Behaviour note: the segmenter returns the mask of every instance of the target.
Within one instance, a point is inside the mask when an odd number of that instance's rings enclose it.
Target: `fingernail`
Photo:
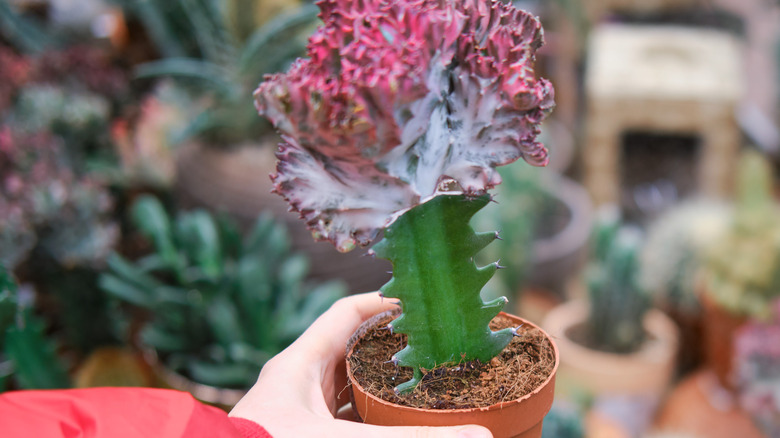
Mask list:
[[[461,428],[457,432],[457,438],[493,438],[492,433],[487,429],[483,427],[475,426],[469,426]]]

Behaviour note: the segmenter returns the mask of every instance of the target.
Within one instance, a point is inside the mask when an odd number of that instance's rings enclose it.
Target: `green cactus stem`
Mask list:
[[[392,331],[407,334],[408,345],[393,357],[394,363],[414,368],[414,378],[396,387],[398,394],[412,391],[422,378],[423,371],[443,365],[476,360],[486,362],[500,353],[517,332],[512,328],[492,332],[487,325],[502,309],[507,301],[504,296],[486,303],[480,297],[480,291],[499,267],[498,263],[477,268],[473,256],[498,237],[496,232],[475,233],[469,224],[470,218],[490,201],[490,196],[441,195],[408,211],[387,228],[383,239],[372,248],[373,253],[392,262],[394,277],[380,289],[385,297],[401,300],[402,314],[388,326]]]

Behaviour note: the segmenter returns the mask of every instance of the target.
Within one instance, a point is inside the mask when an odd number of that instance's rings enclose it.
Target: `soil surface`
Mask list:
[[[453,366],[445,366],[426,371],[421,382],[412,393],[399,396],[395,394],[394,387],[412,378],[412,368],[395,366],[389,359],[406,345],[406,335],[391,332],[384,327],[395,317],[388,314],[367,330],[362,338],[358,339],[352,355],[348,359],[355,378],[366,391],[391,403],[418,408],[435,409],[459,409],[483,407],[518,399],[531,392],[546,380],[554,368],[555,354],[549,339],[539,330],[530,326],[528,330],[518,329],[522,336],[515,337],[499,356],[484,364],[478,361],[461,363]],[[490,324],[491,329],[496,330],[514,326],[511,320],[499,315]]]

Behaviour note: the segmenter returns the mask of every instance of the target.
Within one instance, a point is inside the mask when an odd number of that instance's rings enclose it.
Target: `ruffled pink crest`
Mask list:
[[[467,193],[482,193],[501,182],[495,168],[521,158],[534,165],[546,165],[548,152],[536,139],[542,119],[553,107],[553,91],[549,82],[535,78],[532,62],[543,38],[539,20],[525,12],[496,1],[460,0],[319,0],[323,24],[309,41],[308,59],[296,61],[287,73],[269,76],[254,93],[259,112],[270,119],[282,135],[277,172],[272,176],[276,191],[287,199],[292,209],[299,211],[317,238],[331,240],[341,250],[368,243],[399,214],[436,193],[442,182],[453,180]]]

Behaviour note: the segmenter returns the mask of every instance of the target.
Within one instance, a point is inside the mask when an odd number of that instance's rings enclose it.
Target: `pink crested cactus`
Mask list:
[[[544,41],[539,20],[525,12],[494,0],[319,0],[323,24],[310,39],[307,59],[298,59],[287,73],[270,76],[254,93],[258,111],[272,121],[284,140],[278,151],[279,162],[273,179],[276,192],[285,197],[293,209],[299,211],[317,238],[331,241],[343,252],[368,243],[401,213],[437,194],[445,185],[476,196],[501,183],[496,168],[521,158],[535,166],[547,165],[547,151],[536,139],[541,121],[553,106],[553,88],[548,81],[534,77],[533,65],[535,53]]]

